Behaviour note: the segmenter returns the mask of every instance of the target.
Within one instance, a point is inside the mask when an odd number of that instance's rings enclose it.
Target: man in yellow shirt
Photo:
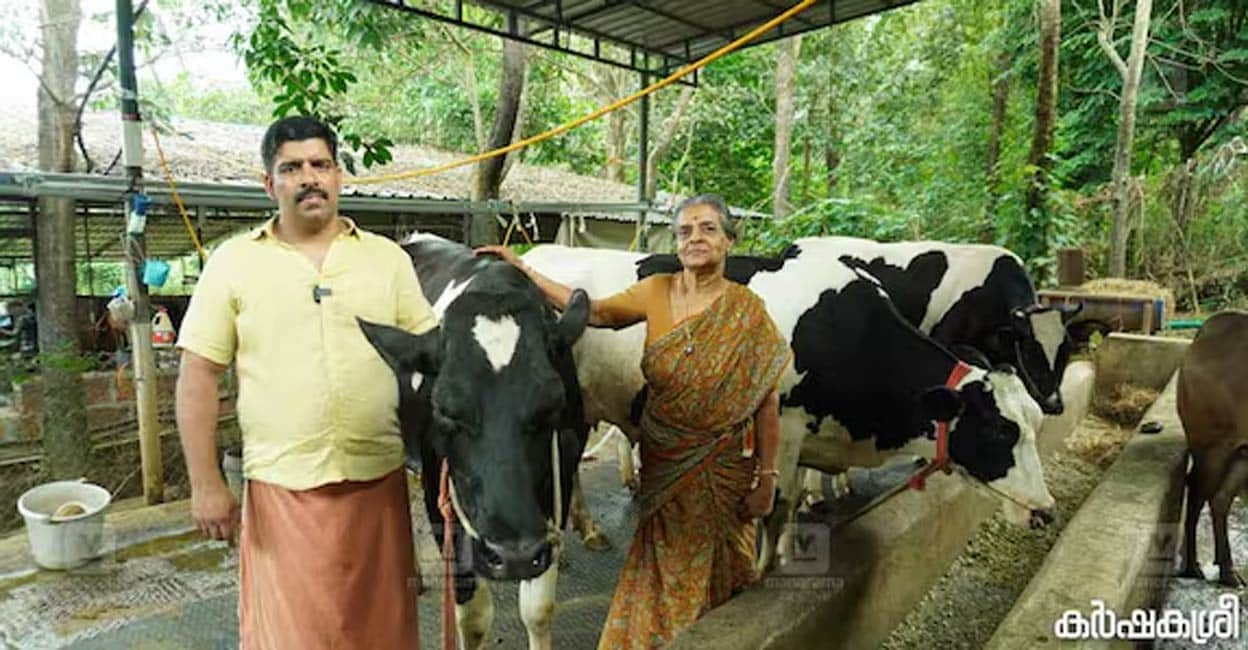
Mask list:
[[[177,393],[177,419],[192,488],[192,515],[199,529],[210,538],[231,540],[241,527],[239,619],[242,648],[416,648],[416,583],[402,445],[397,419],[398,387],[393,373],[364,337],[356,317],[421,334],[436,326],[436,318],[421,291],[409,256],[393,241],[360,229],[337,211],[342,172],[336,161],[338,139],[328,126],[308,117],[278,119],[266,132],[261,147],[266,192],[278,203],[279,215],[258,228],[221,244],[206,263],[183,322],[178,344],[182,354]],[[232,363],[239,385],[237,411],[243,439],[246,494],[241,512],[219,469],[216,440],[219,376]]]

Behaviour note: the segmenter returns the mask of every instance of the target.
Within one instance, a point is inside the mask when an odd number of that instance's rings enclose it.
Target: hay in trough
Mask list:
[[[1167,320],[1174,318],[1174,312],[1176,305],[1174,292],[1169,288],[1154,282],[1143,280],[1134,280],[1115,278],[1102,278],[1088,281],[1079,287],[1079,291],[1092,294],[1118,296],[1134,298],[1160,299],[1163,303],[1163,318]]]
[[[1139,387],[1131,384],[1124,383],[1111,388],[1107,395],[1098,396],[1093,402],[1093,413],[1113,423],[1121,426],[1132,427],[1138,422],[1148,408],[1157,398],[1158,392],[1152,389]]]
[[[1066,449],[1078,457],[1101,468],[1107,468],[1117,457],[1123,447],[1133,434],[1133,429],[1090,414],[1076,430],[1069,435],[1066,441]]]

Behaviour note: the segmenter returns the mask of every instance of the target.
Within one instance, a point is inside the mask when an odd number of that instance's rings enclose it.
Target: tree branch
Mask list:
[[[1127,66],[1111,42],[1112,36],[1116,25],[1119,7],[1118,0],[1113,0],[1113,9],[1111,17],[1107,19],[1105,15],[1104,0],[1098,0],[1098,8],[1100,15],[1097,32],[1097,42],[1108,57],[1123,79],[1127,78]]]
[[[648,200],[653,200],[657,192],[658,180],[657,170],[659,163],[668,153],[674,140],[676,132],[682,121],[683,116],[694,97],[694,87],[684,87],[672,111],[663,125],[659,139],[650,153],[646,162],[647,166],[647,181],[644,190],[645,195]]]
[[[1179,102],[1182,98],[1174,89],[1168,80],[1164,72],[1158,63],[1156,57],[1150,56],[1145,54],[1146,60],[1152,64],[1156,71],[1157,75],[1173,99]]]
[[[87,171],[91,171],[92,163],[82,138],[82,120],[85,109],[91,96],[116,53],[116,45],[114,45],[103,58],[78,104],[73,126],[73,134],[78,143],[87,165]],[[144,0],[133,13],[133,17],[136,21],[145,11],[149,0]]]

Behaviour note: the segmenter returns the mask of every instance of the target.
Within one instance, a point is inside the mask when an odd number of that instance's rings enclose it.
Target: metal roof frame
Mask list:
[[[574,55],[648,75],[665,76],[709,54],[787,10],[795,2],[783,0],[369,0],[384,7]],[[753,46],[912,4],[919,0],[823,0],[745,46]],[[489,11],[495,20],[480,22],[465,17],[464,6],[466,2]],[[614,45],[628,56],[615,55],[602,45]],[[696,72],[681,82],[696,85],[698,80]]]
[[[130,183],[123,177],[41,172],[0,172],[0,261],[32,258],[38,199],[42,197],[74,198],[80,224],[75,235],[79,259],[91,261],[123,259],[121,237],[126,225],[122,202]],[[420,197],[404,193],[382,192],[367,194],[349,186],[340,196],[339,208],[369,230],[396,235],[418,229],[465,241],[471,215],[577,215],[633,221],[641,211],[654,218],[665,218],[666,211],[659,205],[642,202],[612,202],[590,203],[482,201]],[[206,245],[267,219],[276,207],[260,185],[190,182],[178,184],[178,193],[201,240]],[[146,231],[147,254],[160,258],[176,258],[196,252],[167,185],[152,181],[143,190],[151,198]]]

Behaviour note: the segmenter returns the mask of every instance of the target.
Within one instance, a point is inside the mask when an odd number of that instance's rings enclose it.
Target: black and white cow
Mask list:
[[[797,460],[803,439],[813,432],[840,441],[862,462],[876,465],[892,454],[913,453],[930,459],[935,455],[934,420],[949,421],[949,450],[952,462],[1003,497],[1014,511],[1048,511],[1055,503],[1045,484],[1034,439],[1043,414],[1013,370],[973,368],[951,388],[945,385],[959,361],[950,351],[905,320],[874,277],[835,259],[810,255],[803,251],[776,268],[761,268],[748,279],[748,286],[763,299],[771,316],[790,344],[796,359],[781,381],[780,497],[791,508],[798,496]],[[628,415],[644,383],[639,368],[644,342],[644,324],[618,331],[589,329],[574,348],[588,418],[611,421],[635,439],[638,432]],[[635,269],[641,254],[541,245],[523,256],[526,263],[544,274],[602,299],[638,280]],[[784,507],[777,509],[777,516],[788,517]]]
[[[1059,414],[1064,409],[1059,385],[1072,350],[1059,308],[1042,306],[1021,259],[1008,250],[997,246],[926,241],[887,243],[848,237],[801,238],[777,259],[733,255],[727,260],[725,274],[731,280],[748,285],[753,275],[761,271],[777,272],[786,262],[801,256],[840,261],[865,271],[878,279],[901,314],[914,325],[968,361],[1015,366],[1025,386],[1047,414]],[[673,271],[680,266],[674,255],[654,255],[641,262],[641,275]]]
[[[422,287],[440,321],[440,327],[418,337],[398,329],[360,321],[366,337],[397,374],[400,393],[399,416],[409,462],[419,458],[428,517],[440,544],[443,520],[437,506],[441,463],[447,458],[455,517],[454,535],[457,552],[456,615],[465,648],[480,647],[492,624],[492,602],[486,583],[477,579],[520,580],[520,606],[531,648],[550,648],[559,550],[577,465],[586,442],[587,429],[570,349],[588,323],[588,300],[578,293],[560,319],[547,305],[534,285],[514,267],[494,258],[474,257],[469,248],[437,237],[419,235],[404,243]],[[470,552],[463,542],[467,533]]]

